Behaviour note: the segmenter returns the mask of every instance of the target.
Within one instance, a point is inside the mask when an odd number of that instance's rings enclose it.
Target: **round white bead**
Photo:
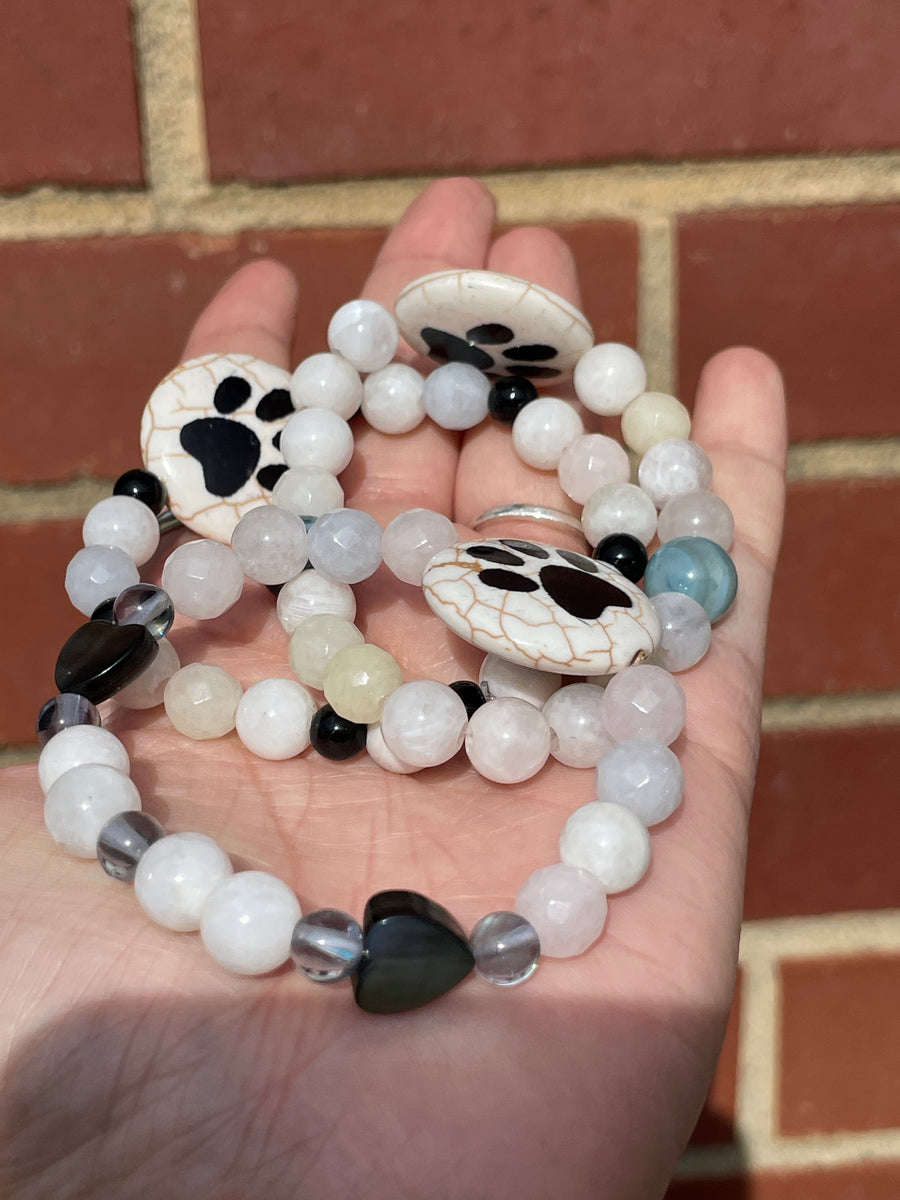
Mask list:
[[[280,442],[280,450],[289,468],[317,466],[335,475],[339,474],[346,468],[353,454],[354,442],[352,430],[346,420],[329,410],[321,408],[308,408],[294,414],[284,426]]]
[[[299,755],[310,743],[310,725],[316,706],[311,694],[297,682],[281,678],[271,678],[259,682],[245,691],[237,707],[235,725],[238,736],[247,749],[259,757],[270,760],[283,760]]]
[[[669,672],[659,667],[647,663],[626,668],[615,675],[603,692],[603,721],[609,735],[616,741],[637,737],[667,745],[676,739],[684,727],[686,712],[686,702],[682,688]]]
[[[560,837],[560,857],[564,863],[590,871],[598,880],[606,893],[616,893],[629,889],[642,878],[650,864],[650,839],[646,827],[634,813],[618,804],[596,801],[580,807],[567,820]]]
[[[292,373],[290,391],[295,409],[312,408],[329,409],[347,421],[353,416],[362,403],[363,387],[359,373],[346,358],[330,353],[319,353],[304,359]]]
[[[163,698],[167,715],[178,732],[195,740],[214,739],[225,735],[234,728],[236,710],[244,691],[237,679],[225,670],[211,664],[193,663],[175,672],[166,685]]]
[[[363,386],[362,413],[368,424],[381,432],[394,435],[408,432],[417,427],[426,415],[423,399],[424,376],[407,364],[393,363],[367,376]]]
[[[684,536],[701,536],[715,542],[727,551],[730,547],[734,537],[734,518],[728,505],[718,496],[707,491],[693,491],[669,498],[659,513],[658,524],[659,541],[663,543]]]
[[[40,785],[45,796],[56,779],[68,771],[84,763],[105,764],[128,776],[130,768],[129,756],[121,742],[110,732],[100,726],[79,725],[65,728],[55,735],[42,749],[38,762],[38,773]]]
[[[608,907],[605,892],[596,877],[590,872],[559,862],[534,871],[520,888],[514,904],[515,911],[528,920],[538,933],[542,955],[550,957],[569,957],[579,955],[589,948],[601,934],[606,920]]]
[[[352,622],[356,613],[356,602],[352,589],[346,584],[330,580],[313,569],[308,569],[286,583],[279,592],[276,604],[277,616],[284,630],[290,635],[308,617],[319,614],[331,614]]]
[[[584,434],[583,422],[573,405],[564,400],[552,397],[540,397],[524,407],[515,418],[512,428],[513,445],[520,459],[531,466],[546,470],[556,469],[563,453],[573,442]]]
[[[601,415],[617,415],[646,388],[646,370],[640,356],[630,347],[617,343],[603,343],[593,347],[579,360],[574,372],[574,386],[579,399],[586,408]]]
[[[70,853],[79,857],[92,858],[96,856],[97,840],[101,829],[109,818],[121,812],[141,809],[141,801],[136,787],[127,775],[111,766],[98,763],[85,763],[69,770],[57,778],[47,792],[44,809],[45,824],[53,839]],[[64,735],[59,734],[53,741]]]
[[[232,866],[229,858],[213,839],[198,833],[187,832],[167,835],[155,842],[145,851],[138,864],[134,878],[135,894],[138,902],[148,916],[158,924],[177,931],[193,931],[200,928],[202,909],[211,892],[226,878],[232,874]]]
[[[711,626],[709,618],[702,606],[690,596],[676,592],[661,592],[649,599],[660,620],[662,630],[660,640],[652,656],[653,663],[670,672],[678,672],[686,670],[701,660],[707,652],[711,639]]]
[[[203,906],[200,921],[200,937],[205,949],[223,967],[238,974],[259,975],[276,969],[290,958],[291,937],[294,926],[301,916],[301,907],[295,895],[285,883],[269,873],[253,870],[232,874],[217,885],[209,894]]]
[[[157,518],[149,507],[133,497],[113,495],[100,501],[91,508],[84,521],[82,531],[84,546],[113,546],[122,550],[139,566],[148,561],[157,549],[160,536]]]
[[[551,755],[566,766],[581,768],[593,767],[604,752],[613,744],[602,723],[603,688],[590,683],[565,685],[548,698],[542,710],[551,732]]]
[[[379,721],[368,725],[367,730],[366,749],[368,754],[376,764],[384,770],[397,774],[410,774],[422,769],[411,764],[402,762],[386,744]]]
[[[343,584],[354,584],[368,578],[376,571],[382,560],[381,547],[382,530],[375,518],[360,510],[343,508],[320,516],[310,528],[308,539],[309,559],[314,569],[328,578]]]
[[[630,464],[627,454],[621,445],[612,438],[599,434],[587,434],[576,438],[563,452],[557,468],[559,483],[565,493],[577,503],[584,504],[597,489],[605,484],[629,482],[630,474]]]
[[[660,509],[673,496],[708,488],[712,481],[712,465],[707,454],[697,443],[675,438],[659,442],[650,447],[641,460],[638,470],[639,484]]]
[[[471,764],[484,777],[496,783],[516,783],[532,777],[541,769],[549,756],[550,744],[550,730],[540,711],[526,701],[514,698],[503,698],[485,703],[470,718],[465,739],[466,752]]]
[[[396,352],[399,340],[399,331],[393,315],[379,303],[365,299],[356,299],[345,304],[336,311],[329,324],[327,338],[330,350],[348,360],[359,372],[372,372],[385,367],[391,360]]]
[[[71,602],[78,611],[88,616],[105,600],[115,597],[126,588],[139,582],[140,575],[134,560],[124,551],[116,547],[93,545],[77,551],[67,566],[65,578],[65,590]]]
[[[412,585],[421,586],[424,571],[432,557],[439,552],[455,544],[459,540],[455,525],[443,514],[423,508],[416,508],[400,514],[389,522],[382,535],[381,548],[384,562],[397,578]]]
[[[251,510],[238,522],[232,534],[232,546],[245,575],[262,584],[280,584],[293,577],[303,570],[307,561],[307,529],[300,517],[282,508],[272,505],[265,505]]]
[[[193,619],[213,619],[223,614],[239,599],[243,588],[243,571],[237,557],[230,547],[215,541],[203,539],[182,545],[170,554],[163,567],[161,586],[169,595],[177,613]]]
[[[562,685],[562,675],[541,671],[515,663],[489,653],[483,661],[479,675],[479,682],[488,700],[509,697],[521,699],[540,709]]]
[[[463,744],[468,720],[465,706],[459,696],[447,685],[436,681],[421,680],[400,685],[386,700],[381,716],[381,733],[388,748],[402,762],[415,767],[435,766],[452,758]]]
[[[471,364],[459,362],[451,362],[437,368],[425,379],[422,398],[426,412],[437,425],[448,430],[466,430],[479,424],[487,417],[490,382],[484,374]]]
[[[157,641],[158,650],[157,654],[143,672],[128,685],[116,693],[114,699],[119,706],[134,710],[143,710],[155,707],[163,703],[165,690],[169,680],[181,667],[179,656],[168,639],[162,638]]]
[[[673,395],[657,392],[644,392],[629,403],[622,414],[621,429],[623,442],[636,453],[642,455],[659,441],[671,438],[689,438],[691,426],[691,419],[687,409]]]
[[[677,756],[665,745],[640,739],[627,739],[612,746],[596,764],[597,800],[618,804],[630,810],[647,826],[659,823],[672,814],[681,802],[684,786],[684,774]]]
[[[595,546],[608,535],[614,533],[629,533],[646,545],[652,540],[657,525],[657,510],[651,498],[638,487],[630,483],[604,484],[589,497],[582,514],[582,525],[585,536],[590,544]]]
[[[272,491],[273,504],[290,512],[299,517],[315,517],[344,506],[344,491],[334,474],[321,466],[291,467],[279,477]]]

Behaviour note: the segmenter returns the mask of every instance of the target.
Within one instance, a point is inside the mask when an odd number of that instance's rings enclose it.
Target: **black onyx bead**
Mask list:
[[[58,657],[55,670],[55,682],[59,691],[81,694],[96,704],[110,697],[133,680],[148,665],[158,651],[158,643],[143,625],[115,625],[93,620],[78,628],[65,643]]]
[[[116,481],[113,488],[113,494],[128,496],[136,499],[148,506],[154,513],[159,514],[165,505],[166,497],[165,488],[161,480],[147,470],[135,468],[124,473]]]
[[[465,978],[474,969],[474,957],[462,929],[449,912],[425,896],[412,891],[392,890],[374,894],[367,903],[364,918],[364,953],[354,978],[354,991],[357,1004],[368,1013],[393,1013],[415,1009],[444,994]]]
[[[108,623],[115,623],[113,611],[116,599],[116,597],[110,597],[101,602],[92,612],[90,616],[90,621],[102,621]]]
[[[325,703],[313,716],[310,728],[310,738],[313,748],[321,755],[334,761],[345,761],[361,753],[366,748],[367,725],[353,722],[339,715],[330,704]]]
[[[469,680],[460,680],[450,684],[451,689],[460,697],[464,704],[469,719],[487,700],[479,684]]]
[[[488,409],[493,418],[503,424],[512,425],[517,415],[525,405],[536,399],[538,395],[535,385],[528,378],[508,376],[498,379],[491,387],[488,399]]]
[[[637,584],[643,577],[648,563],[648,553],[643,543],[631,535],[624,533],[617,533],[606,536],[594,549],[592,556],[595,560],[604,562],[614,567],[629,580]]]

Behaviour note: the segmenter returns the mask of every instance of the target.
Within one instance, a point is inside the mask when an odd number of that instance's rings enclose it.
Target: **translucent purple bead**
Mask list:
[[[160,639],[166,636],[174,621],[175,611],[171,598],[163,589],[148,583],[138,583],[123,590],[114,601],[112,612],[115,623],[119,625],[127,625],[132,624],[143,625],[154,638]]]
[[[133,880],[137,866],[145,851],[165,834],[163,826],[151,815],[142,811],[126,811],[113,815],[103,826],[97,839],[97,857],[104,871],[113,878],[125,882]]]
[[[40,711],[36,723],[36,731],[39,742],[43,747],[58,733],[69,727],[83,725],[101,726],[101,716],[95,705],[84,696],[73,693],[62,693],[45,702]]]

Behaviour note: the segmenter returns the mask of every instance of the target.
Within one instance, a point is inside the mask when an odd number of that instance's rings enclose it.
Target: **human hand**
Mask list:
[[[232,977],[206,958],[196,938],[153,927],[121,885],[56,848],[42,827],[36,771],[20,767],[5,775],[0,899],[8,916],[0,936],[0,1045],[7,1063],[0,1101],[0,1194],[17,1200],[146,1197],[442,1197],[649,1197],[661,1194],[702,1102],[715,1062],[734,979],[748,815],[757,748],[765,621],[781,522],[785,438],[781,384],[773,366],[757,352],[735,349],[713,359],[700,381],[691,434],[714,459],[714,486],[735,514],[739,596],[702,663],[679,677],[687,697],[687,728],[676,746],[687,780],[683,807],[652,835],[654,863],[642,884],[611,901],[607,930],[591,950],[575,959],[545,961],[530,982],[510,993],[473,978],[423,1010],[382,1018],[359,1011],[344,984],[318,988],[290,969],[259,979]],[[592,799],[593,774],[550,763],[537,777],[513,788],[490,784],[457,760],[418,775],[388,776],[367,759],[336,765],[311,753],[286,763],[252,759],[235,737],[190,744],[156,711],[118,713],[110,726],[126,744],[144,806],[172,830],[196,829],[215,838],[240,866],[268,869],[295,889],[305,910],[330,904],[360,915],[368,895],[383,888],[410,887],[437,899],[469,929],[483,913],[507,907],[533,868],[556,860],[560,827],[574,808]],[[417,504],[444,511],[464,527],[490,505],[525,501],[572,509],[551,474],[534,471],[514,457],[506,431],[490,423],[460,436],[426,423],[399,439],[365,428],[344,478],[347,502],[385,521]],[[441,268],[484,266],[537,280],[577,303],[574,268],[563,242],[545,230],[518,230],[491,243],[494,204],[472,180],[447,180],[429,187],[404,216],[380,256],[364,293],[389,305],[410,278]],[[194,327],[185,355],[241,350],[287,367],[297,287],[283,267],[255,262],[228,282]],[[435,621],[418,593],[381,572],[357,588],[359,624],[368,639],[394,653],[408,678],[472,678],[480,656]],[[235,609],[209,625],[179,619],[171,637],[183,662],[208,660],[231,670],[245,686],[272,674],[288,675],[283,634],[266,588],[249,585]],[[541,539],[541,530],[517,524],[502,533]]]

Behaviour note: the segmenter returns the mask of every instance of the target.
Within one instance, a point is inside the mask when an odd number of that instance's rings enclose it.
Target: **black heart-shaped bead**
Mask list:
[[[367,903],[364,916],[364,955],[354,978],[355,999],[360,1008],[373,1013],[393,1013],[415,1009],[446,993],[468,975],[474,967],[474,959],[463,930],[449,912],[420,893],[403,890],[391,890],[374,894]]]
[[[92,620],[77,629],[68,639],[59,654],[55,670],[55,682],[60,693],[76,693],[84,696],[96,704],[110,697],[137,677],[154,658],[158,650],[158,643],[143,625],[114,625],[102,620]]]

